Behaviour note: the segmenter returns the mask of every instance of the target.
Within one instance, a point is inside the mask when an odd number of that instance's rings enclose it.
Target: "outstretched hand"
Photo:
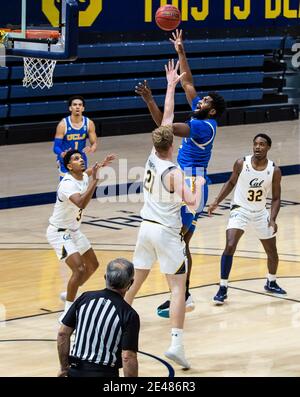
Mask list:
[[[179,65],[179,60],[176,64],[176,66],[174,66],[174,60],[172,59],[173,60],[169,60],[168,65],[165,65],[166,76],[167,78],[168,84],[175,85],[175,87],[180,80],[186,73],[184,71],[183,73],[179,75],[178,73]]]
[[[143,83],[139,82],[137,86],[135,88],[135,93],[136,93],[141,96],[146,103],[152,100],[152,92],[148,84],[147,80],[143,80],[145,81]]]
[[[110,154],[108,155],[107,155],[103,161],[103,163],[102,161],[99,165],[100,167],[104,167],[111,163],[111,162],[117,158],[118,157],[114,154]]]
[[[114,154],[108,154],[103,161],[99,163],[97,161],[90,170],[91,170],[91,175],[94,180],[96,180],[100,178],[96,176],[98,175],[97,174],[99,169],[104,167],[108,165],[115,159],[116,159],[116,155]]]
[[[172,33],[173,38],[169,38],[169,39],[174,45],[176,52],[179,53],[183,52],[184,50],[182,35],[182,30],[180,30],[176,29],[176,31]]]

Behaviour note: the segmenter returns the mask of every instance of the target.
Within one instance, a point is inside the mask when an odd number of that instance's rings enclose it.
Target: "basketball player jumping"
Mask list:
[[[81,154],[87,168],[87,158],[86,153],[95,153],[97,146],[97,136],[95,130],[95,125],[93,121],[83,115],[85,108],[85,101],[83,97],[79,96],[74,96],[69,99],[69,110],[71,115],[61,120],[57,127],[54,142],[53,150],[57,157],[57,165],[58,163],[60,181],[68,170],[65,168],[63,159],[67,151],[72,149],[78,150]],[[86,139],[89,138],[90,146],[86,146]]]
[[[89,241],[79,228],[81,223],[84,210],[92,198],[99,181],[99,169],[108,165],[115,159],[115,155],[108,155],[102,163],[96,163],[93,167],[86,169],[84,160],[80,152],[76,150],[69,150],[64,157],[64,166],[68,171],[58,186],[57,197],[53,213],[49,220],[49,225],[47,231],[47,239],[49,243],[54,249],[59,260],[63,261],[68,265],[72,272],[67,287],[67,292],[65,306],[65,313],[75,299],[78,289],[95,271],[99,266],[98,261]],[[90,183],[88,176],[92,177]]]
[[[133,259],[135,270],[134,282],[125,297],[126,301],[131,304],[136,294],[147,277],[154,262],[159,261],[161,272],[165,274],[171,293],[170,314],[172,331],[171,332],[171,345],[165,353],[167,357],[183,367],[190,368],[189,364],[185,357],[183,342],[183,331],[185,312],[185,287],[187,266],[186,262],[185,245],[180,234],[182,225],[181,214],[180,214],[182,199],[193,210],[198,207],[201,197],[202,185],[206,182],[202,176],[195,177],[194,189],[193,193],[184,180],[184,173],[172,162],[173,148],[173,128],[172,124],[174,116],[174,97],[176,85],[182,76],[177,75],[179,64],[174,68],[174,62],[170,61],[166,70],[168,85],[163,116],[161,126],[152,132],[152,139],[154,148],[147,161],[145,168],[144,191],[144,205],[141,211],[141,215],[143,219],[140,229]]]
[[[186,56],[183,44],[182,31],[176,30],[171,41],[174,45],[179,57],[180,67],[180,72],[184,73],[181,83],[192,110],[191,119],[185,123],[174,123],[173,126],[174,135],[182,137],[182,144],[178,152],[177,160],[180,167],[185,173],[186,181],[193,190],[196,175],[201,175],[208,181],[207,174],[207,169],[211,156],[217,129],[217,119],[221,116],[225,109],[225,102],[222,96],[214,92],[209,93],[201,99],[198,95],[195,88],[190,68]],[[183,205],[181,211],[184,238],[188,261],[188,271],[186,285],[186,311],[190,311],[194,309],[194,303],[189,292],[189,287],[192,264],[192,258],[190,253],[189,244],[195,230],[197,221],[206,204],[208,197],[208,183],[202,186],[202,199],[197,209],[192,213],[187,206]],[[153,119],[158,126],[161,125],[162,118],[162,114],[155,101],[152,96],[151,90],[146,81],[136,86],[136,93],[142,96],[148,107]],[[157,309],[158,315],[162,317],[169,317],[169,308],[170,302],[169,300],[161,304]]]
[[[268,293],[287,294],[276,282],[276,274],[278,266],[278,257],[276,243],[276,235],[277,229],[276,218],[280,209],[281,185],[281,171],[272,161],[267,159],[267,154],[271,147],[272,141],[268,135],[260,133],[256,135],[253,141],[253,156],[250,155],[236,161],[233,168],[233,172],[229,180],[224,185],[213,203],[209,206],[208,213],[211,214],[236,186],[231,206],[231,211],[226,233],[226,246],[221,259],[221,277],[219,290],[212,300],[218,305],[222,305],[227,298],[228,280],[236,247],[247,226],[252,224],[258,237],[260,240],[267,255],[268,274],[266,283],[264,288]],[[270,190],[272,190],[272,198],[271,213],[267,212],[266,203],[267,196]]]

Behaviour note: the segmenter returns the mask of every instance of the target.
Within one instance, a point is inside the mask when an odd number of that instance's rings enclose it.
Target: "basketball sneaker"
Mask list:
[[[165,318],[169,318],[169,312],[170,304],[170,300],[168,300],[162,304],[157,308],[157,312],[158,316]],[[188,293],[186,297],[186,312],[190,312],[194,310],[195,306],[195,304],[192,297],[190,293]]]
[[[64,303],[67,299],[66,300],[67,295],[67,291],[64,291],[60,293],[60,298]],[[75,299],[76,300],[79,295],[77,292]]]
[[[179,346],[170,346],[170,347],[164,354],[167,358],[173,361],[184,368],[184,369],[188,369],[191,367],[189,363],[186,359],[185,357],[184,348],[182,345],[177,345]]]
[[[267,292],[272,293],[280,294],[283,295],[288,293],[280,287],[277,283],[275,279],[275,281],[270,281],[268,279],[264,287],[264,288]]]
[[[225,300],[227,299],[227,291],[228,287],[222,286],[220,286],[218,291],[216,295],[214,296],[213,301],[216,305],[223,305]]]
[[[185,311],[188,312],[190,312],[194,310],[195,308],[195,304],[193,300],[192,296],[189,292],[188,295],[186,298],[186,307]]]
[[[66,301],[67,291],[64,291],[60,293],[60,298],[64,303]]]

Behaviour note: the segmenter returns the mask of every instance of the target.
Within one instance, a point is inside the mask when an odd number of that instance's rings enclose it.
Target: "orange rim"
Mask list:
[[[61,34],[57,31],[53,30],[26,30],[26,38],[29,39],[59,39],[60,35]],[[21,30],[17,30],[9,29],[3,28],[5,29],[0,28],[0,30],[11,33],[21,33]]]

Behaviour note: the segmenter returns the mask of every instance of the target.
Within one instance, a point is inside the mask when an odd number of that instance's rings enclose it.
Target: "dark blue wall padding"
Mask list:
[[[88,94],[117,93],[124,92],[130,92],[134,93],[135,86],[144,79],[138,78],[140,79],[122,79],[104,80],[56,83],[52,88],[46,91],[38,90],[33,90],[29,88],[25,88],[20,85],[15,85],[11,86],[11,98],[36,97],[50,97],[48,96],[66,95],[70,96],[79,92],[83,95]],[[261,84],[264,76],[263,72],[246,72],[242,73],[238,73],[194,75],[193,79],[196,87],[233,85],[236,84]],[[144,77],[149,83],[152,89],[166,89],[166,78],[164,77],[150,78]],[[0,98],[1,96],[1,87],[0,89]]]
[[[164,66],[168,61],[168,59],[153,59],[149,60],[142,60],[120,61],[118,60],[111,62],[73,63],[57,64],[54,73],[54,78],[60,77],[64,77],[101,75],[124,74],[128,74],[132,73],[136,74],[152,72],[160,72],[164,71]],[[264,55],[238,55],[234,56],[200,57],[188,59],[191,70],[198,69],[204,70],[211,69],[219,69],[249,67],[258,67],[263,65],[264,61]],[[24,70],[23,66],[12,66],[11,79],[22,79],[24,75]]]
[[[0,118],[4,119],[5,118],[7,117],[8,111],[8,105],[0,105]]]
[[[0,66],[0,80],[6,80],[8,79],[9,69],[10,68],[6,67],[2,66],[1,68]]]
[[[67,109],[67,101],[49,101],[44,102],[24,103],[23,104],[17,103],[10,104],[10,116],[13,117],[54,114],[64,114]],[[89,111],[89,112],[102,110],[103,111],[123,109],[146,108],[146,106],[139,96],[127,96],[125,97],[89,99],[86,100],[86,107]],[[239,90],[219,90],[218,92],[223,95],[226,101],[260,100],[263,95],[263,88],[257,88],[245,89],[247,88]],[[175,104],[186,104],[186,97],[184,93],[177,93],[175,100]],[[165,95],[157,95],[155,97],[159,106],[163,106]],[[200,96],[207,95],[207,92],[199,92]]]
[[[117,43],[89,45],[82,45],[79,49],[79,58],[95,58],[99,57],[104,58],[115,57],[117,60],[121,57],[154,56],[170,54],[175,57],[174,48],[167,40],[162,42],[137,42]],[[275,36],[273,37],[259,37],[228,39],[191,40],[185,40],[185,49],[187,53],[214,53],[238,51],[238,52],[245,51],[272,50],[280,48],[283,43],[283,38]],[[285,44],[286,48],[291,48],[294,41],[291,37],[286,39]]]
[[[0,99],[3,100],[7,100],[8,98],[9,87],[7,86],[1,86],[0,89]]]

